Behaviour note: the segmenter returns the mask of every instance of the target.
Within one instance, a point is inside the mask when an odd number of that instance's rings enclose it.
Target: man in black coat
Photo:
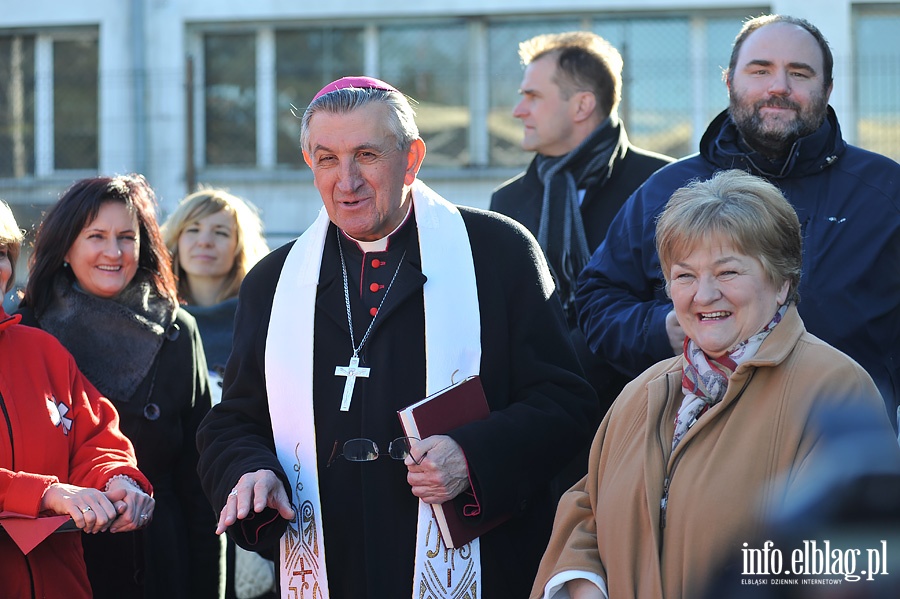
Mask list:
[[[629,379],[590,351],[578,326],[573,299],[576,279],[593,252],[606,236],[609,225],[625,201],[650,175],[674,159],[632,146],[616,113],[621,95],[623,61],[617,50],[600,36],[590,32],[578,31],[565,33],[540,35],[519,44],[519,55],[526,68],[520,90],[522,98],[512,113],[524,126],[523,150],[537,152],[527,170],[496,189],[492,196],[490,208],[522,223],[536,236],[549,261],[565,311],[571,336],[588,379],[599,397],[601,417]],[[560,484],[566,488],[585,474],[586,452]]]
[[[240,546],[265,552],[276,547],[282,593],[304,589],[316,596],[344,599],[459,596],[465,590],[487,597],[526,597],[551,530],[556,503],[548,482],[590,438],[597,400],[581,373],[542,250],[524,227],[500,215],[452,205],[415,178],[426,152],[405,96],[383,82],[369,78],[345,78],[325,87],[308,107],[301,124],[301,144],[325,208],[304,235],[261,261],[244,279],[236,317],[234,348],[225,373],[223,400],[205,420],[198,435],[201,477],[208,497],[220,514],[218,532],[228,531]],[[403,433],[397,411],[473,373],[481,377],[491,416],[410,444],[408,452],[397,453]],[[473,522],[503,521],[469,545],[448,549],[431,524],[430,503],[454,510]],[[368,443],[366,455],[351,455],[350,448]]]

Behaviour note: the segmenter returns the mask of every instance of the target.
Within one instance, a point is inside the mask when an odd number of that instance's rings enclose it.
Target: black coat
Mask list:
[[[593,253],[605,238],[611,222],[627,199],[650,175],[663,166],[673,161],[670,157],[643,150],[630,144],[623,124],[619,121],[607,125],[605,134],[597,140],[599,144],[611,138],[618,139],[609,165],[608,176],[586,188],[580,209],[589,251]],[[515,219],[524,225],[537,237],[539,230],[544,188],[537,174],[537,161],[535,157],[526,171],[497,188],[492,195],[490,208]],[[591,424],[596,427],[613,402],[630,379],[591,351],[574,315],[568,314],[568,325],[570,337],[587,379],[597,394],[599,405],[597,420]],[[554,484],[556,493],[560,495],[586,474],[588,449],[584,449],[564,470]]]
[[[177,337],[170,334],[158,353],[158,367],[153,367],[128,401],[110,397],[120,416],[120,430],[132,441],[140,469],[153,484],[156,503],[153,521],[145,530],[129,533],[84,535],[85,557],[95,597],[163,597],[167,599],[207,597],[219,597],[221,547],[220,540],[214,534],[217,516],[203,496],[196,470],[198,455],[195,442],[196,430],[210,407],[208,376],[202,343],[193,317],[180,308],[176,312]],[[151,422],[143,416],[144,408],[149,400],[160,407],[160,419]],[[23,324],[40,327],[31,308],[20,309]]]
[[[641,149],[630,144],[624,127],[621,123],[617,126],[609,125],[609,135],[619,137],[612,159],[608,177],[587,188],[580,208],[589,250],[593,252],[604,239],[611,222],[629,196],[652,174],[663,166],[675,160],[671,157]],[[543,186],[537,175],[536,160],[532,160],[526,171],[504,183],[492,193],[490,209],[511,217],[524,225],[537,237],[543,196]]]
[[[611,222],[627,199],[651,174],[675,159],[630,145],[623,123],[608,125],[608,136],[618,138],[611,162],[608,177],[587,188],[581,206],[581,213],[589,250],[592,254],[605,238]],[[535,158],[525,172],[508,181],[494,191],[491,200],[490,209],[509,216],[523,224],[537,237],[539,227],[544,188],[538,177]],[[600,418],[604,414],[629,379],[589,350],[575,319],[570,319],[569,326],[572,339],[587,376],[600,400]]]
[[[464,426],[449,433],[463,448],[484,519],[507,514],[511,519],[482,537],[483,597],[526,597],[548,539],[556,506],[547,484],[559,468],[590,438],[597,401],[582,377],[544,258],[532,236],[508,218],[478,210],[460,207],[471,241],[481,313],[482,380],[493,415],[487,420]],[[423,283],[415,224],[411,223],[392,237],[391,248],[379,255],[386,264],[376,274],[351,244],[343,244],[347,260],[357,344],[370,321],[367,288],[371,277],[391,277],[406,249],[400,269],[361,354],[363,364],[371,369],[370,378],[358,379],[349,413],[338,410],[345,379],[334,375],[335,365],[347,365],[351,349],[334,225],[327,234],[316,302],[313,393],[328,574],[332,599],[398,598],[411,597],[417,501],[410,492],[404,464],[386,459],[361,464],[340,460],[326,466],[335,444],[357,436],[373,439],[384,452],[390,440],[404,435],[395,412],[425,396]],[[220,507],[241,475],[264,467],[277,473],[292,492],[274,452],[264,376],[265,346],[273,295],[290,244],[273,252],[253,269],[243,283],[236,320],[234,349],[226,370],[224,399],[205,419],[198,434],[201,479],[212,504]],[[228,530],[240,545],[250,548],[276,547],[286,523],[281,519],[260,529],[247,521]],[[273,516],[265,512],[258,518],[264,522]]]

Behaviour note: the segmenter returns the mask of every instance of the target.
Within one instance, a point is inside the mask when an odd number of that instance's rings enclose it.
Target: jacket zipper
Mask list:
[[[668,491],[670,479],[667,475],[664,480],[663,494],[660,503],[660,515],[659,526],[661,531],[665,529],[666,517],[666,511],[668,499]]]
[[[664,530],[666,525],[666,521],[668,498],[670,484],[675,470],[683,455],[683,453],[678,457],[673,465],[671,470],[667,472],[664,482],[663,492],[660,503],[660,513],[659,526],[661,533],[661,541],[662,539],[662,533]]]
[[[11,458],[10,471],[16,472],[15,461],[15,452],[13,440],[13,431],[10,417],[4,397],[0,392],[0,410],[2,410],[7,427],[8,432]],[[22,556],[26,566],[31,587],[31,598],[36,597],[35,588],[34,576],[29,559],[27,555]]]
[[[11,460],[10,470],[15,472],[15,453],[13,441],[13,431],[9,414],[2,394],[0,394],[0,408],[2,410],[8,431],[10,448]]]
[[[663,491],[660,503],[660,515],[659,519],[660,537],[660,542],[659,551],[662,552],[664,531],[666,522],[666,514],[671,477],[674,471],[674,466],[671,472],[667,469],[664,481]],[[665,446],[661,434],[661,424],[666,410],[661,410],[657,421],[656,430],[664,464],[668,461],[665,452]],[[666,377],[666,396],[668,399],[669,393],[669,384],[668,377]]]

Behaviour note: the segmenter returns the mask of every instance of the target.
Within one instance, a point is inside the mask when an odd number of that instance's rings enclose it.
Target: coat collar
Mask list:
[[[748,151],[745,144],[741,142],[737,127],[731,117],[728,110],[721,112],[710,124],[701,140],[700,153],[703,157],[716,166],[723,169],[738,168],[769,178],[792,178],[815,174],[830,166],[845,153],[847,145],[842,136],[838,120],[833,109],[828,105],[826,117],[822,125],[813,133],[796,141],[788,158],[783,165],[777,166],[770,162],[758,152]]]
[[[414,217],[399,231],[401,244],[406,246],[406,255],[391,289],[375,320],[370,335],[374,335],[377,331],[406,300],[417,292],[421,292],[427,278],[421,271],[421,260],[419,251],[417,226]],[[335,226],[330,224],[326,239],[316,303],[316,311],[328,315],[339,328],[349,335],[349,325],[346,314],[343,286],[343,282],[335,232]]]
[[[678,356],[660,363],[652,369],[657,371],[647,382],[648,400],[648,444],[656,451],[662,451],[670,467],[697,431],[714,421],[718,415],[739,399],[749,384],[757,369],[777,367],[785,361],[805,332],[805,328],[795,305],[791,305],[780,322],[765,339],[754,357],[739,365],[730,378],[728,389],[721,402],[712,407],[707,414],[685,436],[674,453],[670,455],[674,418],[682,399],[681,382],[684,357]]]

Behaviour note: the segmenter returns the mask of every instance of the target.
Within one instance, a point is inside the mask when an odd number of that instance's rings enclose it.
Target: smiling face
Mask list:
[[[776,289],[758,259],[741,253],[729,241],[714,237],[696,244],[688,255],[673,261],[668,277],[670,293],[678,320],[685,332],[708,356],[716,358],[728,353],[738,344],[759,332],[771,321],[779,307],[786,301],[789,283],[785,282]]]
[[[760,28],[749,35],[742,46],[729,82],[730,112],[741,133],[755,150],[782,157],[797,139],[813,132],[820,126],[826,114],[831,88],[824,83],[824,63],[821,49],[812,35],[801,27],[788,23],[774,23]]]
[[[321,111],[314,114],[309,123],[309,152],[304,151],[304,159],[313,171],[315,186],[319,192],[331,221],[351,237],[363,241],[374,241],[387,236],[402,222],[408,210],[409,187],[415,179],[425,153],[425,146],[421,139],[413,140],[409,151],[399,149],[397,140],[388,125],[390,108],[383,103],[372,102],[343,114]]]
[[[86,292],[97,297],[112,298],[119,294],[132,280],[138,270],[140,244],[139,227],[136,215],[123,203],[113,201],[102,204],[95,219],[87,224],[75,240],[65,256],[81,288]]]
[[[224,209],[187,223],[178,239],[178,261],[189,279],[196,277],[210,278],[223,280],[230,272],[234,264],[237,242],[235,230],[236,224],[234,216]]]

